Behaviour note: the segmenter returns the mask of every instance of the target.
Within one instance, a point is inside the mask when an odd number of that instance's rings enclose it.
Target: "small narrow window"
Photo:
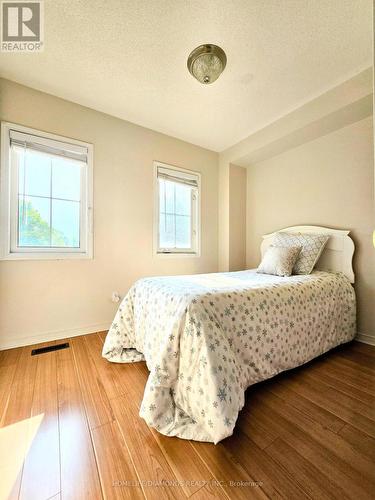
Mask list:
[[[64,138],[14,125],[2,123],[2,208],[6,219],[2,229],[2,258],[8,259],[19,258],[25,259],[34,258],[69,258],[90,257],[92,240],[91,227],[92,205],[91,156],[91,146],[77,141],[69,142]]]
[[[200,175],[196,173],[167,165],[155,163],[156,187],[156,215],[155,228],[156,250],[158,254],[199,254],[199,205]]]

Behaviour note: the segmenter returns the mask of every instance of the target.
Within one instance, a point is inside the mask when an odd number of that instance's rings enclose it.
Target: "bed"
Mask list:
[[[141,279],[134,284],[122,302],[104,343],[103,356],[112,362],[127,363],[145,360],[150,372],[140,410],[140,417],[164,435],[216,443],[233,433],[238,414],[244,404],[244,393],[249,386],[307,362],[338,345],[352,340],[355,335],[355,297],[352,285],[354,278],[352,263],[354,244],[346,231],[310,226],[296,226],[282,231],[328,233],[329,240],[313,272],[308,275],[295,275],[288,278],[255,273],[255,270],[197,275],[148,278]],[[271,243],[273,234],[263,237],[261,251],[263,255]]]

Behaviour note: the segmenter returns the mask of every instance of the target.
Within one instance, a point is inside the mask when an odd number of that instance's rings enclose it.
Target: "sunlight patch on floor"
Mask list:
[[[0,429],[0,499],[6,499],[10,494],[20,472],[25,458],[30,448],[44,417],[44,414],[40,414],[4,427]]]

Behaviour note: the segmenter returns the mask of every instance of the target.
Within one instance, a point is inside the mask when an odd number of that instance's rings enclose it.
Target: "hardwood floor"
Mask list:
[[[149,428],[137,414],[148,373],[144,363],[128,365],[112,364],[101,358],[101,351],[105,333],[101,333],[64,340],[70,342],[69,349],[31,356],[32,346],[0,352],[0,499],[45,500],[49,499],[186,498],[200,499],[213,498],[263,499],[270,498],[301,499],[359,499],[374,498],[375,486],[375,347],[355,342],[337,349],[302,367],[250,388],[246,394],[246,405],[241,413],[233,436],[216,445],[168,438]]]

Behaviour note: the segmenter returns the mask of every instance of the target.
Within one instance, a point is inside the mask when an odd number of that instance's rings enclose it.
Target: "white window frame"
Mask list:
[[[159,257],[200,257],[201,227],[201,174],[198,172],[178,167],[158,161],[153,161],[154,177],[154,207],[153,254]],[[197,191],[195,195],[197,198],[192,205],[192,245],[190,249],[163,248],[159,246],[159,221],[160,217],[159,208],[160,210],[159,195],[158,167],[163,167],[183,174],[184,173],[196,176],[198,185]]]
[[[1,122],[1,158],[0,177],[1,181],[0,192],[0,207],[1,211],[0,218],[1,229],[0,234],[0,260],[32,260],[93,259],[93,145],[88,143],[64,137],[8,122]],[[18,199],[16,195],[18,183],[17,172],[11,172],[10,130],[37,136],[42,139],[46,144],[53,141],[57,141],[61,144],[81,146],[87,148],[87,165],[82,170],[81,184],[80,217],[80,248],[62,248],[40,247],[17,247],[18,221]]]

